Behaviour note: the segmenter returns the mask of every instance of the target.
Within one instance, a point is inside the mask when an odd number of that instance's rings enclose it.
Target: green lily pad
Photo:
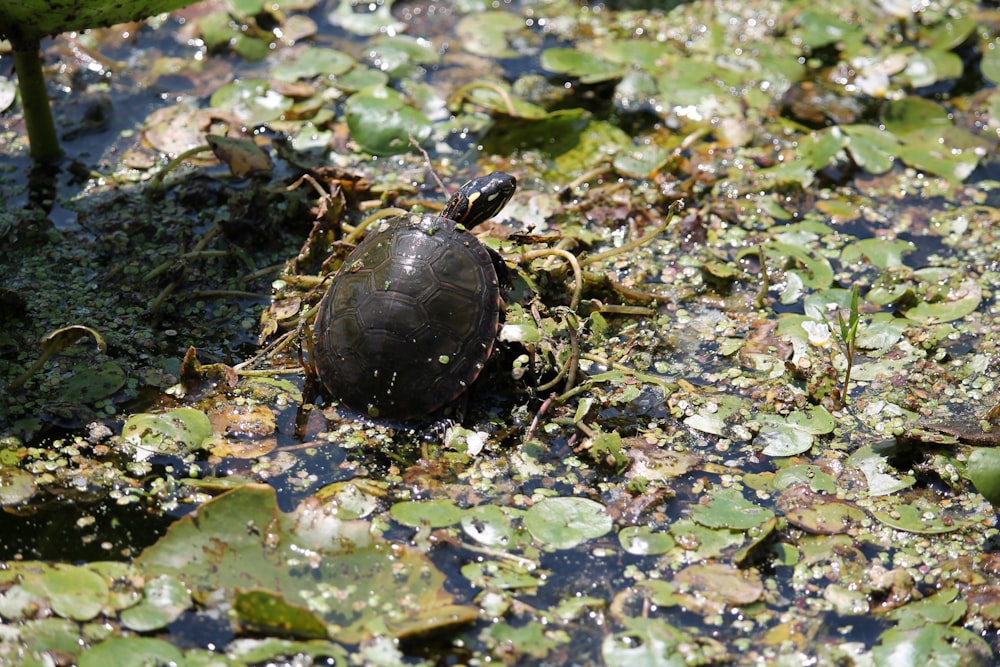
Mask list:
[[[146,453],[177,454],[200,449],[213,435],[212,426],[208,416],[202,412],[191,408],[180,408],[164,413],[143,413],[134,415],[127,420],[121,433],[124,440]]]
[[[945,268],[931,267],[912,272],[917,283],[914,291],[923,298],[917,305],[902,311],[906,317],[921,322],[947,322],[963,318],[977,309],[982,299],[982,289],[976,280],[959,271]]]
[[[950,126],[952,122],[946,109],[933,101],[918,97],[907,97],[891,101],[886,107],[883,114],[883,122],[886,129],[896,135],[901,137],[914,132],[928,132],[935,128]]]
[[[805,507],[793,508],[786,513],[786,517],[789,523],[813,534],[828,535],[833,535],[846,532],[852,527],[861,523],[866,517],[864,511],[847,502],[837,501],[815,503]]]
[[[138,632],[146,632],[164,627],[175,620],[191,606],[191,598],[185,585],[175,578],[167,576],[158,576],[147,581],[143,591],[143,598],[139,604],[122,611],[121,618],[123,626]]]
[[[892,628],[879,635],[879,644],[872,648],[871,653],[876,666],[887,666],[899,664],[899,656],[906,656],[905,660],[907,665],[921,665],[925,667],[953,667],[963,664],[991,664],[993,655],[992,650],[982,637],[964,628],[935,624],[928,624],[921,627],[908,629]]]
[[[895,529],[917,534],[937,534],[957,531],[975,523],[968,520],[944,515],[942,506],[925,500],[919,500],[911,504],[894,503],[887,509],[873,510],[872,514],[880,522]]]
[[[144,637],[115,637],[97,644],[80,655],[78,666],[83,667],[106,667],[111,664],[120,667],[142,667],[159,664],[185,664],[183,655],[179,649],[164,640]]]
[[[428,41],[405,35],[384,36],[368,41],[368,59],[378,70],[387,74],[392,78],[401,78],[406,76],[415,68],[421,66],[432,66],[439,62],[440,56],[434,45]]]
[[[172,525],[163,538],[143,552],[135,563],[147,576],[168,575],[186,583],[195,599],[206,603],[217,595],[235,601],[240,591],[261,591],[266,597],[253,598],[276,612],[272,614],[245,599],[248,623],[280,617],[284,635],[315,637],[314,616],[326,623],[328,637],[353,644],[381,633],[401,637],[469,621],[478,615],[478,608],[451,604],[453,597],[443,589],[444,575],[421,553],[374,537],[366,521],[342,521],[315,503],[306,502],[289,515],[279,511],[274,489],[263,485],[248,485],[224,493]],[[285,613],[300,608],[311,613]]]
[[[389,511],[395,520],[407,526],[416,527],[440,528],[455,525],[462,520],[464,512],[448,499],[441,499],[429,501],[416,501],[395,503]]]
[[[844,247],[841,253],[841,262],[847,265],[865,261],[881,269],[903,266],[903,255],[916,251],[916,247],[912,242],[901,240],[892,241],[878,238],[872,238],[856,241]]]
[[[528,510],[523,519],[525,526],[534,538],[550,549],[571,549],[586,540],[600,537],[610,532],[613,524],[612,518],[605,507],[599,503],[590,499],[574,497],[553,497],[540,500]]]
[[[916,481],[912,475],[900,474],[893,474],[894,470],[883,455],[879,454],[869,445],[865,445],[854,452],[847,460],[847,465],[861,470],[868,482],[868,492],[870,496],[880,496],[895,493],[910,486]]]
[[[272,72],[275,79],[281,81],[294,81],[300,79],[311,79],[316,77],[337,76],[345,73],[354,66],[355,60],[347,54],[335,49],[320,47],[310,47],[297,53],[293,61],[281,64],[274,68]]]
[[[19,564],[24,589],[33,594],[46,599],[54,612],[60,616],[79,621],[87,621],[97,616],[109,599],[109,588],[106,579],[89,568],[63,564],[50,565],[40,564]]]
[[[771,483],[772,488],[778,491],[782,491],[792,486],[800,484],[808,485],[811,490],[818,493],[835,493],[838,488],[836,480],[833,476],[825,472],[816,465],[796,465],[780,470],[774,477]]]
[[[669,533],[655,532],[648,526],[630,526],[621,530],[618,535],[620,543],[625,551],[634,555],[659,555],[671,550],[676,544],[674,539]]]
[[[15,467],[7,466],[0,466],[0,506],[11,506],[16,505],[32,497],[37,491],[38,487],[33,474]]]
[[[551,48],[545,50],[541,55],[541,66],[547,70],[579,79],[581,83],[590,84],[621,78],[624,71],[622,65],[609,62],[599,55],[573,48]]]
[[[1000,48],[995,47],[988,49],[983,49],[980,67],[982,75],[993,83],[1000,85]]]
[[[247,125],[253,127],[259,126],[280,118],[294,105],[294,100],[272,89],[267,81],[258,79],[245,79],[223,85],[212,94],[209,102],[212,107],[222,109],[234,115]]]
[[[733,489],[722,489],[714,494],[711,500],[706,504],[699,504],[694,506],[691,511],[691,518],[698,523],[709,528],[724,528],[729,530],[744,531],[764,523],[774,517],[773,511],[759,506],[745,499],[740,491]]]
[[[366,151],[375,155],[394,155],[412,150],[410,136],[419,143],[428,138],[432,129],[431,122],[421,112],[409,105],[408,100],[395,90],[382,86],[363,89],[345,101],[344,112],[353,139]]]
[[[68,379],[63,388],[62,396],[64,400],[88,404],[112,395],[124,386],[126,381],[126,374],[123,368],[116,362],[110,360],[93,366],[82,365],[75,369],[74,374]]]
[[[895,135],[885,129],[867,125],[845,125],[840,128],[848,138],[846,148],[851,157],[858,166],[873,174],[882,174],[888,172],[894,163],[898,148],[901,142]]]
[[[811,448],[814,441],[813,434],[804,429],[792,424],[782,424],[778,423],[766,426],[760,430],[754,441],[757,445],[762,447],[761,452],[767,456],[782,457],[793,456],[806,452]]]
[[[527,30],[525,20],[515,13],[507,11],[485,11],[471,14],[462,18],[456,27],[456,32],[462,46],[466,51],[478,55],[493,58],[509,58],[517,56],[517,51],[510,46],[511,38]]]
[[[513,534],[508,515],[496,505],[481,505],[465,511],[461,518],[461,524],[464,532],[481,544],[496,547],[504,547],[510,544]]]
[[[978,491],[995,507],[1000,507],[1000,448],[977,448],[970,454],[967,466],[967,473],[969,478],[973,483]]]
[[[272,591],[255,589],[247,591],[239,590],[232,607],[245,627],[261,634],[292,634],[299,637],[310,638],[325,638],[327,634],[326,625],[319,614],[303,606],[289,603],[283,596]]]

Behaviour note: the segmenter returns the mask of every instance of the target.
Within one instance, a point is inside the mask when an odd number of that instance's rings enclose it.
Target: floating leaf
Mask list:
[[[401,94],[383,85],[362,90],[350,97],[345,103],[344,112],[352,137],[365,151],[377,155],[394,155],[412,150],[411,137],[418,142],[424,141],[431,133],[431,123],[421,112],[411,106]]]
[[[462,18],[455,29],[463,49],[474,54],[496,59],[516,57],[518,53],[510,45],[511,39],[526,30],[525,20],[515,13],[507,11],[485,11],[471,14]]]
[[[210,105],[215,108],[223,109],[232,114],[251,127],[259,126],[280,118],[293,106],[294,100],[272,89],[268,81],[257,79],[245,79],[222,85],[210,97]]]
[[[786,513],[786,517],[789,523],[813,534],[831,535],[846,532],[851,528],[863,521],[866,517],[864,512],[851,504],[847,502],[837,500],[829,502],[820,502],[804,507],[793,508]]]
[[[524,525],[534,538],[548,547],[556,549],[570,549],[584,541],[602,536],[611,531],[613,521],[605,507],[593,500],[575,497],[553,497],[540,500],[528,510],[524,517]]]
[[[996,85],[1000,85],[1000,46],[995,39],[991,48],[984,48],[982,51],[982,59],[980,64],[981,72],[985,78],[989,80]]]
[[[856,241],[844,247],[841,253],[841,262],[848,265],[863,261],[867,262],[881,269],[902,266],[904,255],[916,251],[916,246],[911,242],[899,239],[892,241],[879,238],[870,238]]]
[[[488,546],[501,547],[507,546],[510,542],[513,532],[510,525],[510,519],[504,511],[493,505],[481,505],[465,511],[461,518],[461,524],[465,533],[480,543]]]
[[[185,582],[196,599],[205,603],[216,593],[235,601],[238,591],[260,590],[273,597],[267,604],[280,611],[300,607],[323,619],[330,637],[354,644],[376,634],[409,635],[464,622],[478,616],[478,608],[452,605],[452,597],[443,588],[444,576],[422,553],[373,537],[366,522],[341,520],[315,502],[306,501],[290,514],[279,512],[274,489],[263,485],[248,485],[224,493],[172,525],[163,538],[143,552],[136,565],[149,576],[168,575]],[[286,622],[283,632],[290,635],[314,636],[315,628],[309,616],[281,613]],[[248,621],[260,620],[260,609],[248,607]],[[296,618],[304,619],[301,627],[293,625]]]
[[[758,572],[752,568],[743,570],[726,563],[708,563],[688,566],[678,572],[673,581],[683,593],[700,598],[695,603],[700,609],[707,601],[709,605],[721,608],[729,606],[741,606],[750,604],[760,599],[764,592],[763,582]],[[689,607],[691,600],[688,600],[684,605]]]
[[[762,447],[762,453],[768,456],[783,457],[792,456],[806,452],[811,448],[814,438],[812,434],[796,425],[786,424],[773,424],[761,429],[754,440],[755,445]]]
[[[16,2],[6,2],[0,5],[0,38],[23,39],[29,36],[41,37],[71,31],[79,31],[134,21],[174,10],[191,4],[191,0],[63,0],[55,4],[49,0],[20,0]]]
[[[673,626],[658,618],[629,618],[627,623],[628,631],[606,635],[601,645],[601,655],[605,664],[609,667],[685,667],[689,664],[685,657],[688,646],[692,646],[697,640],[686,632]]]
[[[232,607],[246,628],[261,634],[293,635],[300,637],[325,638],[327,634],[326,624],[322,620],[321,616],[304,606],[289,603],[280,595],[268,590],[238,591]]]
[[[923,295],[920,303],[903,311],[906,317],[921,322],[935,321],[946,322],[959,319],[975,311],[982,300],[982,289],[975,279],[958,270],[934,267],[913,271],[913,276],[918,282],[916,288],[918,294]]]
[[[65,564],[48,565],[34,564],[18,564],[24,590],[46,599],[54,612],[62,617],[80,621],[87,621],[97,616],[109,599],[109,587],[105,578],[86,567],[81,567]]]
[[[185,585],[175,578],[167,576],[159,576],[146,581],[141,602],[121,612],[121,621],[125,627],[138,632],[146,632],[162,628],[173,622],[186,610],[191,607],[191,598]]]
[[[889,473],[896,472],[888,463],[884,456],[875,452],[871,445],[865,445],[853,453],[847,460],[847,465],[860,469],[864,474],[867,480],[869,488],[868,493],[872,496],[878,496],[891,494],[906,488],[914,483],[915,479],[909,475],[894,475]]]
[[[620,531],[618,537],[623,549],[627,552],[634,555],[657,555],[665,553],[673,548],[676,544],[670,533],[654,532],[649,526],[635,526],[625,528]]]
[[[815,465],[796,465],[780,470],[774,477],[771,483],[772,488],[778,491],[782,491],[794,485],[805,484],[815,493],[835,493],[838,488],[836,480],[833,476],[825,472],[819,467]]]
[[[745,531],[753,527],[761,525],[774,517],[774,513],[769,509],[759,506],[745,499],[740,491],[733,489],[722,489],[714,494],[711,500],[706,504],[698,504],[691,509],[691,518],[699,524],[712,528],[722,528],[738,531]]]
[[[845,125],[840,127],[848,138],[847,149],[856,164],[870,173],[875,174],[883,174],[890,170],[894,162],[900,142],[898,138],[890,132],[884,129],[867,125]]]
[[[354,66],[355,60],[347,54],[335,49],[323,47],[308,47],[296,53],[295,59],[277,66],[272,70],[272,74],[277,81],[293,81],[301,79],[312,79],[318,77],[325,77],[338,76],[344,74]]]
[[[929,502],[925,499],[920,499],[911,504],[898,503],[892,503],[888,509],[873,510],[873,516],[879,521],[895,529],[917,534],[937,534],[951,532],[964,528],[976,522],[968,520],[945,515],[941,504]]]
[[[147,453],[170,454],[183,453],[201,448],[212,435],[212,425],[207,415],[200,411],[192,408],[180,408],[164,413],[145,413],[134,415],[127,420],[122,431],[122,436],[126,441]]]
[[[579,79],[583,84],[592,84],[620,78],[623,73],[623,67],[619,64],[611,63],[599,55],[573,48],[550,48],[541,53],[541,66],[547,70]]]
[[[37,485],[34,475],[18,468],[6,466],[0,466],[0,506],[11,506],[19,504],[32,497],[37,491]]]
[[[463,510],[459,509],[449,498],[429,501],[414,501],[395,503],[389,511],[395,520],[407,526],[438,528],[455,525],[461,521],[463,516]]]
[[[111,664],[120,667],[144,667],[151,665],[186,664],[183,655],[179,649],[164,640],[141,637],[114,637],[95,645],[80,656],[78,667],[106,667]]]
[[[975,448],[970,455],[967,465],[967,474],[979,493],[983,495],[994,507],[1000,508],[1000,448]]]

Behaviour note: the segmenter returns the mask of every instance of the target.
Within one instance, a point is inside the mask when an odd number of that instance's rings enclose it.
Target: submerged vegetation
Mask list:
[[[792,2],[699,2],[664,11],[558,0],[511,3],[268,3],[234,0],[195,5],[147,24],[61,36],[43,45],[66,151],[65,167],[24,180],[29,151],[7,54],[0,55],[0,147],[13,165],[0,174],[0,225],[10,250],[0,258],[0,384],[0,559],[0,663],[96,665],[159,661],[181,664],[828,664],[865,666],[991,664],[1000,656],[996,517],[1000,255],[997,145],[1000,141],[1000,11],[972,2],[806,6]],[[304,382],[310,327],[327,282],[372,223],[401,211],[437,211],[467,177],[498,170],[517,176],[518,194],[478,236],[505,259],[512,281],[496,352],[445,428],[412,428],[362,420]]]

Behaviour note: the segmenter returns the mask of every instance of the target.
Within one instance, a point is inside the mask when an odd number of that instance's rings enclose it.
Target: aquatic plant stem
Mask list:
[[[14,53],[14,62],[30,146],[30,154],[35,161],[45,163],[55,163],[63,156],[51,109],[40,57],[40,41],[37,37],[19,40]]]

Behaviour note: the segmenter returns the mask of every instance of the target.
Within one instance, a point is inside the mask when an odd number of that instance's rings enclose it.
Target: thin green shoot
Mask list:
[[[857,349],[857,333],[860,322],[859,305],[859,295],[858,286],[854,285],[852,291],[847,320],[845,320],[842,310],[838,310],[837,317],[837,329],[824,314],[827,325],[833,334],[838,346],[846,361],[846,370],[844,374],[842,392],[842,402],[845,406],[849,400],[849,392],[850,380]]]

